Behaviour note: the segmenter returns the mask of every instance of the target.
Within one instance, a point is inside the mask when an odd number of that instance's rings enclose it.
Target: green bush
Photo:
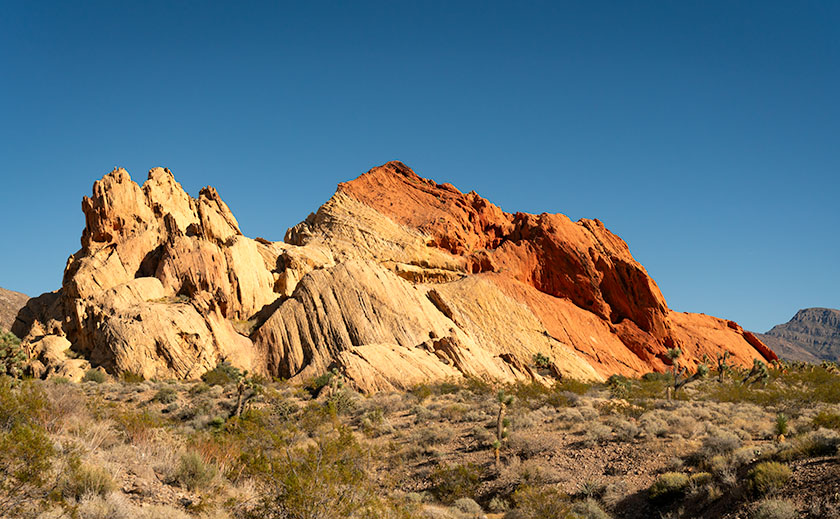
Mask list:
[[[82,380],[85,382],[94,382],[99,384],[103,383],[107,380],[107,376],[105,372],[99,369],[93,368],[87,371],[84,376]]]
[[[131,410],[127,410],[112,416],[118,427],[125,435],[128,441],[135,444],[149,441],[154,433],[154,429],[160,426],[160,420],[154,415],[147,411],[137,412]]]
[[[157,392],[152,399],[152,401],[159,402],[164,404],[168,404],[172,403],[176,401],[178,397],[177,390],[172,387],[164,387]]]
[[[780,490],[787,484],[791,477],[792,473],[789,467],[781,463],[775,462],[762,462],[753,467],[748,474],[748,479],[751,489],[758,494],[766,494]]]
[[[265,490],[262,501],[250,517],[264,519],[335,519],[351,517],[389,517],[388,513],[378,509],[384,506],[378,497],[376,487],[368,478],[367,461],[369,456],[362,450],[349,428],[337,426],[333,431],[323,431],[313,439],[314,445],[306,449],[290,449],[281,440],[274,446],[275,456],[263,450],[264,459],[258,464],[252,465],[262,472],[256,475],[262,480]]]
[[[476,465],[469,463],[467,464],[448,465],[443,464],[435,468],[430,475],[430,479],[433,489],[433,493],[441,502],[449,504],[461,498],[470,497],[474,497],[478,488],[480,481],[479,469]]]
[[[331,372],[327,372],[313,378],[304,386],[313,396],[317,396],[321,389],[329,385],[335,375],[335,374]]]
[[[627,398],[630,394],[631,388],[632,386],[630,380],[626,377],[620,375],[614,374],[607,379],[606,384],[609,389],[611,397],[616,398]]]
[[[144,375],[138,374],[130,371],[126,371],[121,374],[120,378],[121,378],[123,382],[128,383],[140,383],[145,381]]]
[[[56,453],[53,444],[42,427],[28,423],[17,423],[8,430],[0,430],[0,504],[11,509],[3,510],[14,512],[18,506],[12,506],[16,501],[19,506],[43,496],[42,488],[47,483],[54,458]]]
[[[654,482],[648,490],[649,496],[652,500],[664,500],[679,496],[685,493],[689,483],[689,476],[683,473],[673,472],[667,472],[660,475]]]
[[[708,472],[698,472],[693,474],[689,478],[689,482],[691,485],[698,486],[704,485],[713,482],[713,476]]]
[[[569,516],[569,519],[610,519],[610,516],[604,511],[596,500],[589,498],[582,501],[578,501],[572,504]]]
[[[74,460],[69,463],[68,471],[61,483],[62,494],[66,497],[75,499],[79,499],[87,495],[95,494],[103,497],[117,488],[110,474],[103,468],[82,463],[77,460]]]
[[[25,353],[21,347],[20,339],[13,334],[8,332],[0,331],[0,375],[7,375],[14,378],[18,378],[22,377],[27,358]]]
[[[818,413],[812,420],[812,424],[815,428],[840,429],[840,414],[830,412],[823,410]]]
[[[238,382],[242,375],[239,369],[224,361],[218,363],[215,368],[203,374],[201,378],[203,382],[210,386],[222,386]]]
[[[840,435],[835,431],[828,429],[819,429],[816,431],[812,431],[805,435],[796,438],[793,442],[789,443],[775,454],[774,458],[780,461],[787,462],[799,459],[824,456],[829,456],[835,454],[840,446]]]
[[[796,519],[799,515],[796,506],[792,503],[788,501],[776,499],[768,499],[759,503],[752,515],[753,519]]]
[[[174,480],[181,486],[191,491],[199,490],[207,487],[215,476],[216,472],[213,466],[205,462],[200,455],[194,452],[184,453],[180,458],[174,474]]]
[[[545,369],[551,367],[551,359],[547,356],[541,353],[537,353],[533,355],[533,362],[536,367],[541,369]]]
[[[570,519],[570,505],[568,496],[551,487],[522,486],[513,495],[514,507],[505,513],[504,519]]]

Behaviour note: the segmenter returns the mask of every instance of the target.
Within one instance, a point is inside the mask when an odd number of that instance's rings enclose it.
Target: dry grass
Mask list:
[[[22,509],[18,517],[64,518],[133,517],[194,517],[243,519],[311,513],[315,494],[331,509],[344,510],[347,517],[478,517],[489,511],[521,518],[550,509],[573,517],[689,517],[725,504],[727,510],[711,517],[757,514],[776,505],[752,503],[759,490],[784,493],[783,474],[787,468],[791,482],[797,480],[796,462],[814,459],[836,459],[840,445],[840,402],[834,401],[837,376],[808,369],[774,373],[768,386],[741,386],[734,380],[700,382],[674,400],[664,400],[664,383],[657,377],[627,382],[618,396],[610,386],[579,384],[569,380],[554,389],[520,383],[505,390],[516,397],[506,413],[510,421],[501,448],[501,466],[496,467],[492,448],[496,437],[496,388],[472,381],[421,386],[408,393],[383,393],[364,397],[348,390],[332,400],[314,400],[310,393],[282,383],[268,383],[240,419],[230,418],[236,397],[234,385],[146,381],[87,383],[37,382],[29,385],[10,415],[27,412],[57,448],[41,494],[31,494],[41,505]],[[779,412],[789,418],[787,440],[780,444],[774,429]],[[820,510],[834,510],[838,503],[820,502]],[[650,491],[657,480],[665,491]],[[827,383],[809,392],[807,384]],[[283,479],[295,472],[303,479]]]

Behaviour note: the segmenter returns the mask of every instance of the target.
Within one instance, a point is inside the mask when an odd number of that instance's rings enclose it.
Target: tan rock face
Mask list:
[[[141,187],[122,169],[115,170],[94,184],[92,196],[82,201],[86,220],[81,249],[69,258],[61,290],[31,300],[19,315],[14,331],[24,337],[37,374],[69,373],[75,378],[87,367],[76,355],[115,374],[126,370],[150,377],[196,378],[222,360],[259,373],[301,379],[336,367],[361,390],[401,389],[422,382],[469,376],[504,381],[570,376],[581,379],[603,379],[614,373],[637,375],[664,368],[665,349],[680,346],[690,364],[727,349],[738,363],[749,365],[754,358],[774,359],[774,354],[750,334],[717,318],[671,312],[655,283],[632,257],[626,244],[596,220],[573,222],[560,214],[508,214],[474,193],[463,194],[452,186],[422,179],[403,164],[394,161],[339,186],[337,193],[315,213],[286,233],[285,244],[243,237],[232,213],[213,188],[204,188],[196,199],[186,194],[167,169],[155,168]],[[537,370],[532,360],[537,352],[552,359],[550,369]]]
[[[27,295],[17,292],[0,288],[0,331],[7,331],[11,329],[17,315],[21,308],[25,305],[29,298]]]

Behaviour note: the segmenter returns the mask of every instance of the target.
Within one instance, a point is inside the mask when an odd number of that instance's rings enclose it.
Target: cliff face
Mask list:
[[[731,321],[670,311],[656,284],[630,254],[628,246],[596,219],[573,222],[561,214],[508,214],[473,192],[464,194],[452,186],[423,179],[400,162],[391,162],[339,186],[334,196],[304,221],[287,231],[284,243],[243,237],[233,216],[214,189],[204,188],[197,199],[187,196],[168,170],[155,168],[141,187],[118,169],[94,184],[93,195],[81,204],[86,217],[81,250],[69,258],[61,290],[32,300],[19,316],[15,331],[26,339],[35,373],[77,377],[88,365],[78,355],[113,372],[130,371],[149,377],[196,377],[223,359],[255,372],[300,379],[338,366],[360,390],[403,388],[422,382],[466,375],[507,381],[547,376],[531,365],[536,352],[552,358],[551,374],[600,380],[614,373],[637,375],[663,368],[666,348],[680,346],[689,365],[727,349],[738,364],[749,365],[754,358],[774,359],[774,353]]]
[[[832,361],[840,361],[840,310],[824,308],[809,308],[800,310],[789,322],[775,326],[769,331],[758,335],[764,342],[774,348],[782,358],[809,362]]]
[[[24,294],[17,292],[0,288],[0,331],[9,331],[19,310],[23,307],[29,298]]]

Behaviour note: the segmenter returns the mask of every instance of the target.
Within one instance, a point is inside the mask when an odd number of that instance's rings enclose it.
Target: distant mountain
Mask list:
[[[20,293],[0,288],[0,330],[6,331],[10,330],[19,310],[25,305],[29,298],[27,295]]]
[[[764,334],[756,334],[766,345],[770,347],[782,358],[792,360],[798,360],[812,362],[819,362],[823,360],[836,361],[840,360],[840,310],[825,308],[810,308],[800,310],[789,322],[775,326],[769,331]]]

